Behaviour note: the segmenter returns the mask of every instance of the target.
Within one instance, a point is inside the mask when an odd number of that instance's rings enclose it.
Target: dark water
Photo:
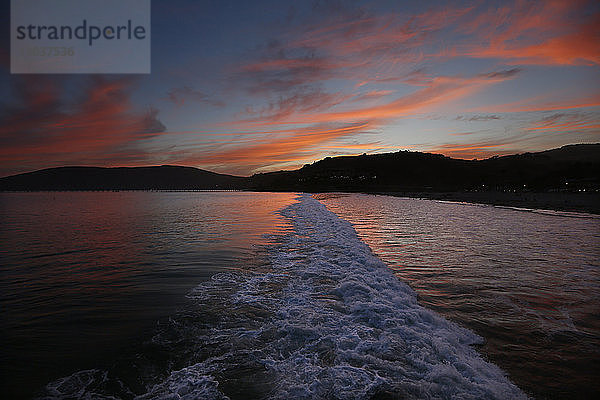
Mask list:
[[[322,199],[326,206],[353,223],[355,228],[308,195],[223,192],[97,192],[93,193],[10,193],[0,194],[0,283],[2,392],[3,398],[86,399],[293,399],[361,399],[384,398],[425,399],[521,399],[526,397],[513,382],[537,397],[590,398],[598,388],[599,218],[578,218],[458,204],[360,195]]]
[[[237,268],[223,269],[197,285],[187,294],[185,303],[157,326],[149,336],[127,356],[120,354],[112,365],[98,365],[92,369],[76,370],[47,384],[42,399],[135,399],[139,400],[178,399],[297,399],[525,399],[523,392],[508,380],[501,369],[483,359],[473,346],[483,341],[478,335],[451,322],[418,304],[415,292],[393,275],[392,270],[371,252],[370,248],[359,239],[350,223],[341,219],[309,195],[301,195],[263,221],[247,220],[246,232],[259,233],[254,227],[280,217],[280,229],[272,229],[260,249],[258,262],[248,262]],[[247,195],[244,202],[266,201],[269,194]],[[252,205],[238,204],[242,216],[252,209]],[[173,203],[169,208],[175,212],[190,209]],[[195,193],[180,195],[188,199],[197,199]],[[167,228],[160,235],[167,235],[172,230]],[[227,224],[220,229],[232,229]]]
[[[473,330],[487,339],[481,350],[490,359],[509,373],[511,380],[536,398],[596,398],[600,393],[600,216],[545,212],[528,212],[484,206],[368,195],[342,195],[338,196],[322,196],[322,202],[339,216],[351,222],[361,238],[394,270],[395,274],[418,292],[420,303]]]
[[[61,193],[0,193],[0,230],[1,392],[3,398],[28,398],[50,381],[88,368],[108,368],[117,358],[134,351],[134,344],[151,336],[157,322],[172,315],[185,301],[185,294],[215,273],[264,263],[263,249],[270,241],[265,235],[286,231],[290,227],[275,211],[289,204],[294,196],[290,194],[262,194],[227,192],[216,193],[208,192],[65,192]]]

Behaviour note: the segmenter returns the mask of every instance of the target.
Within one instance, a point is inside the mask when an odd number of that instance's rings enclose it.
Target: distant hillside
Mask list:
[[[466,160],[454,159],[437,154],[403,151],[394,153],[326,158],[295,171],[260,174],[253,176],[253,187],[264,190],[300,190],[316,192],[323,191],[452,191],[495,190],[499,191],[516,190],[556,191],[600,188],[600,144],[583,144],[565,146],[561,148],[537,153],[529,153],[479,160]]]
[[[0,190],[153,190],[238,189],[242,190],[322,192],[326,191],[398,192],[549,191],[576,191],[580,189],[600,190],[600,144],[581,144],[565,146],[559,149],[479,160],[466,160],[454,159],[437,154],[403,151],[394,153],[326,158],[294,171],[282,171],[254,175],[248,178],[219,174],[191,167],[168,166],[120,168],[79,167],[60,167],[0,178]]]
[[[25,190],[29,191],[48,190],[150,190],[154,189],[169,190],[232,189],[242,189],[247,188],[248,182],[247,178],[219,174],[191,167],[171,166],[154,166],[152,167],[122,167],[112,168],[90,167],[63,167],[46,169],[38,171],[0,178],[0,190]]]

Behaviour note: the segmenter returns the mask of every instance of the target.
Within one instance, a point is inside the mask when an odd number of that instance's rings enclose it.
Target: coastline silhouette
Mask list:
[[[392,153],[352,156],[328,157],[293,171],[279,171],[243,177],[216,173],[196,168],[179,166],[121,167],[110,168],[77,166],[52,168],[0,178],[0,191],[67,191],[90,190],[227,190],[378,193],[399,196],[427,198],[533,208],[542,208],[600,213],[599,199],[600,181],[600,144],[578,144],[541,152],[520,154],[479,160],[454,159],[437,154],[403,151]]]

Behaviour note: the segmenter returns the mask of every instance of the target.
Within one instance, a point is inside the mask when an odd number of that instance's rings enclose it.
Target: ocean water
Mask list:
[[[139,371],[125,371],[135,360],[121,360],[149,350],[145,344],[155,333],[157,324],[166,320],[187,303],[186,294],[216,273],[265,263],[264,247],[270,243],[267,234],[274,235],[292,227],[274,212],[293,202],[294,194],[274,194],[264,195],[236,192],[56,192],[52,193],[0,193],[0,381],[0,398],[30,398],[48,383],[80,370],[109,369],[117,362],[125,363],[127,368],[117,365],[116,370],[137,377]]]
[[[507,208],[394,197],[353,194],[349,195],[321,195],[321,200],[330,210],[352,223],[359,236],[393,270],[395,275],[408,284],[418,293],[419,303],[485,338],[485,343],[478,349],[489,359],[509,373],[512,381],[535,398],[588,399],[600,396],[600,216],[584,214]]]
[[[424,298],[417,280],[399,275],[399,263],[392,260],[407,243],[421,243],[418,212],[438,216],[438,226],[459,217],[454,205],[415,200],[414,208],[391,207],[389,215],[381,212],[396,199],[377,197],[340,197],[321,200],[327,207],[310,195],[224,192],[90,192],[86,193],[17,193],[0,195],[0,305],[2,313],[2,392],[11,398],[150,399],[361,399],[380,398],[429,399],[525,399],[528,395],[514,383],[518,377],[490,354],[489,347],[499,337],[510,347],[534,340],[524,332],[506,330],[500,323],[485,331],[464,321],[466,314],[484,315],[480,308],[493,304],[475,288],[493,286],[502,276],[511,276],[516,297],[521,295],[520,281],[530,279],[526,268],[497,267],[496,262],[516,253],[507,241],[502,255],[486,250],[478,272],[466,279],[460,272],[438,279],[434,270],[426,280],[447,280],[448,302],[441,293],[434,301]],[[448,241],[460,233],[459,223],[454,234],[430,239],[412,254],[415,268],[439,268],[456,256]],[[590,257],[578,265],[588,265],[586,272],[572,271],[587,280],[585,313],[597,306],[597,258]],[[508,231],[529,213],[489,208],[480,218],[495,218],[496,231]],[[376,225],[400,228],[401,214],[415,213],[413,234],[379,236]],[[574,248],[586,254],[597,250],[597,244],[584,234]],[[471,283],[474,288],[464,299],[463,308],[451,306],[459,292]],[[537,238],[549,253],[555,244],[542,231]],[[477,247],[482,233],[475,229],[464,240]],[[588,235],[597,235],[597,219],[580,219],[589,225]],[[593,349],[595,317],[585,338]],[[481,274],[486,264],[493,272],[488,283]],[[539,258],[535,248],[523,248],[520,253]],[[583,331],[577,314],[569,314],[574,326]],[[564,345],[574,344],[571,335]],[[498,216],[510,211],[514,217]]]

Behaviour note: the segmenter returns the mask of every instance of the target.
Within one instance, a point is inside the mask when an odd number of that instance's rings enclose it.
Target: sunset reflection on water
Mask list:
[[[353,224],[359,235],[390,267],[400,279],[410,284],[418,294],[420,302],[452,320],[475,331],[487,339],[481,350],[496,363],[509,373],[514,382],[537,397],[585,397],[600,390],[597,372],[600,368],[600,245],[600,216],[570,213],[527,212],[488,206],[369,195],[326,194],[316,196],[332,211]]]
[[[266,194],[231,192],[56,192],[52,193],[5,193],[0,196],[0,300],[2,311],[2,385],[17,397],[74,370],[102,366],[130,348],[133,341],[182,304],[188,291],[217,272],[229,269],[246,269],[268,262],[261,248],[270,244],[271,237],[290,228],[275,212],[294,201],[295,194]]]

